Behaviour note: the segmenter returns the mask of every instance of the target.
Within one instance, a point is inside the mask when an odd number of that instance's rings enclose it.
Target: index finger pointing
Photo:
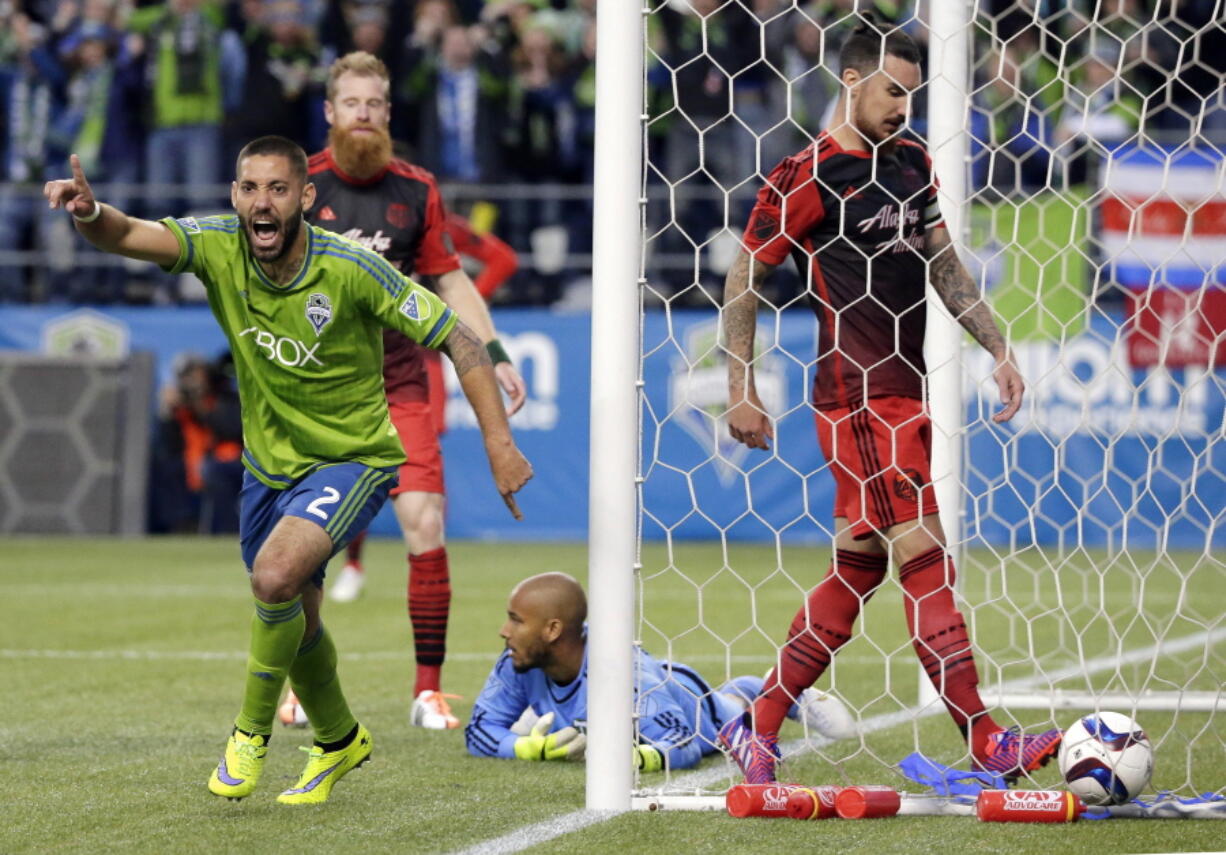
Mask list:
[[[519,521],[523,519],[523,516],[512,493],[501,494],[505,503],[511,512],[515,520]]]
[[[80,162],[79,158],[75,153],[70,156],[70,164],[74,179],[82,184],[86,181]]]

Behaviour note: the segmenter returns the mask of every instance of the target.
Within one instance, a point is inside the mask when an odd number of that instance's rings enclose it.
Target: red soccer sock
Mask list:
[[[839,549],[826,576],[810,595],[793,620],[776,668],[769,673],[762,692],[752,705],[753,731],[763,734],[777,733],[789,709],[802,691],[815,683],[828,667],[835,652],[850,639],[855,621],[862,607],[882,581],[887,571],[887,556]]]
[[[976,756],[981,754],[987,735],[1000,729],[987,713],[977,688],[979,679],[964,619],[953,600],[954,564],[941,547],[935,547],[902,565],[899,574],[904,593],[904,606],[913,645],[927,674],[940,695],[955,723],[965,736],[970,729],[971,747]]]
[[[407,605],[413,632],[417,666],[414,697],[423,691],[440,689],[440,674],[445,655],[446,636],[451,597],[448,556],[444,546],[419,555],[408,554],[409,568]]]
[[[364,542],[366,538],[366,531],[363,531],[351,540],[346,548],[346,563],[354,566],[357,570],[361,571],[361,556]]]

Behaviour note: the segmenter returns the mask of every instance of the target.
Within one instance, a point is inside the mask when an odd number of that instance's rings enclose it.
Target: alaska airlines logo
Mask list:
[[[304,367],[312,363],[322,368],[324,364],[315,354],[321,342],[318,341],[310,345],[288,337],[279,337],[268,331],[253,326],[238,333],[240,338],[252,335],[257,346],[262,349],[269,360],[288,367]]]
[[[862,235],[873,229],[889,229],[894,232],[888,239],[878,242],[875,248],[878,252],[885,250],[894,253],[909,251],[923,252],[925,244],[924,237],[918,227],[920,213],[918,209],[906,205],[898,206],[886,204],[870,217],[861,220],[856,224]]]
[[[318,336],[322,333],[323,328],[329,323],[332,317],[332,309],[330,301],[326,294],[315,292],[308,297],[305,314]]]
[[[347,238],[366,248],[382,254],[389,250],[392,244],[392,237],[383,233],[381,229],[377,230],[373,235],[366,235],[361,228],[353,228],[341,234]]]

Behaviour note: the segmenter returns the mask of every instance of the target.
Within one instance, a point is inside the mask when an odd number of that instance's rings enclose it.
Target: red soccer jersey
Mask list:
[[[403,160],[394,158],[385,170],[364,181],[346,175],[335,162],[329,148],[309,158],[309,173],[318,190],[315,204],[307,216],[312,223],[341,234],[381,254],[406,275],[435,276],[459,269],[461,265],[446,229],[446,211],[432,174]],[[422,349],[399,332],[384,330],[384,375],[386,392],[390,402],[426,401],[428,393]]]
[[[825,131],[807,149],[780,162],[759,193],[743,237],[744,248],[760,261],[778,266],[790,253],[808,284],[808,297],[820,323],[813,401],[818,408],[859,405],[866,397],[895,396],[923,399],[925,367],[923,356],[927,270],[924,251],[926,229],[942,226],[930,160],[921,145],[903,139],[889,156],[845,150]]]

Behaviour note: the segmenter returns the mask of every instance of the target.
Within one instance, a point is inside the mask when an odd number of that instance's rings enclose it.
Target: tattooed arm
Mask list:
[[[483,344],[487,345],[497,340],[497,334],[487,305],[470,278],[462,269],[458,269],[430,278],[430,287],[453,309],[461,320],[476,334]],[[526,397],[526,387],[522,378],[512,363],[505,361],[494,365],[495,376],[508,399],[507,415],[514,415],[524,404]]]
[[[729,399],[728,422],[730,436],[752,448],[770,449],[769,440],[774,438],[773,426],[762,405],[755,388],[752,365],[758,301],[757,291],[775,267],[755,259],[741,249],[729,270],[725,282],[723,307],[721,311],[722,337],[727,353]]]
[[[992,417],[998,423],[1008,421],[1019,410],[1024,392],[1024,382],[1013,361],[1006,342],[988,304],[984,299],[976,284],[958,258],[946,227],[938,227],[927,231],[927,255],[929,262],[929,281],[953,316],[997,362],[993,372],[1004,408]]]
[[[476,415],[483,437],[496,487],[517,519],[522,518],[513,496],[532,476],[532,467],[517,448],[512,437],[490,358],[482,342],[470,328],[460,321],[454,327],[440,347],[451,359],[463,390]]]

